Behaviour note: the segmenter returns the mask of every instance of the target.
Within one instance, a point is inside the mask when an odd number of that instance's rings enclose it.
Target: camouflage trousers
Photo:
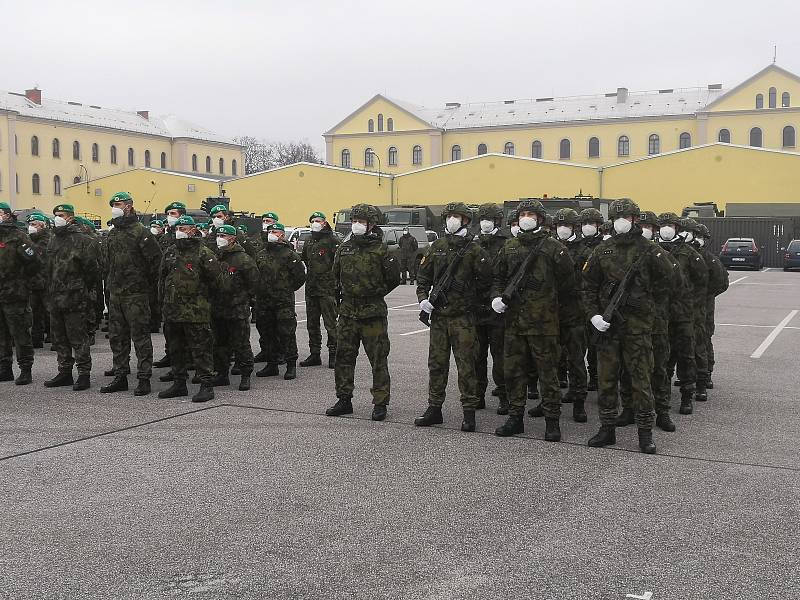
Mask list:
[[[566,362],[566,368],[569,385],[568,393],[571,398],[579,400],[585,400],[587,393],[587,386],[588,382],[585,358],[587,345],[585,324],[581,322],[573,324],[565,324],[560,331],[560,338],[562,355]]]
[[[30,304],[33,319],[31,331],[31,335],[33,343],[42,343],[45,337],[49,337],[50,328],[49,323],[49,311],[47,307],[46,293],[43,290],[31,291],[30,300]]]
[[[10,368],[13,361],[13,352],[16,351],[17,363],[21,369],[30,369],[33,363],[34,353],[31,336],[32,318],[32,312],[28,302],[0,302],[0,369]]]
[[[705,325],[706,327],[706,340],[707,350],[706,354],[707,358],[709,379],[714,369],[715,361],[714,351],[712,339],[715,332],[715,299],[711,298],[707,304]]]
[[[164,326],[167,335],[169,353],[172,363],[172,372],[176,381],[186,381],[188,377],[188,365],[192,362],[195,368],[195,372],[202,384],[211,385],[214,376],[213,369],[213,340],[210,323],[166,322]]]
[[[682,383],[681,390],[694,390],[697,377],[695,353],[695,339],[692,322],[671,322],[669,324],[669,341],[670,355],[668,365],[668,375],[670,380],[677,367],[677,379]]]
[[[137,379],[150,379],[152,375],[153,348],[150,330],[151,322],[151,314],[148,294],[138,294],[122,296],[111,296],[109,303],[109,325],[108,329],[110,346],[113,354],[114,376],[126,376],[130,371],[131,340],[135,349],[137,360]]]
[[[260,344],[267,357],[267,363],[278,363],[282,355],[287,362],[296,362],[298,358],[298,351],[296,339],[297,320],[293,305],[289,307],[273,307],[265,306],[266,302],[259,302],[259,307],[257,315],[257,328],[260,334]]]
[[[504,342],[504,373],[511,415],[523,416],[527,402],[527,392],[531,371],[531,363],[535,364],[545,417],[550,418],[559,418],[561,410],[561,399],[558,378],[558,364],[560,352],[558,335],[519,335],[509,332],[507,327]]]
[[[160,303],[158,301],[158,292],[157,288],[154,288],[149,295],[150,315],[150,321],[151,331],[156,330],[160,327],[162,318]]]
[[[475,361],[477,353],[477,335],[474,315],[452,316],[438,316],[434,311],[430,320],[429,353],[428,359],[429,379],[429,405],[441,408],[444,402],[450,367],[451,351],[456,363],[461,404],[465,410],[475,410],[477,406]]]
[[[334,296],[306,296],[306,309],[307,327],[309,338],[309,348],[312,355],[321,353],[322,337],[320,322],[321,317],[327,334],[327,345],[329,353],[335,354],[337,346],[336,331],[338,311]]]
[[[340,315],[337,326],[337,338],[338,342],[335,361],[335,378],[336,396],[340,399],[352,399],[354,387],[355,367],[360,346],[362,343],[372,369],[372,386],[370,390],[375,405],[387,405],[390,400],[390,377],[388,365],[388,357],[390,350],[390,342],[388,336],[388,321],[386,317],[378,317],[362,319],[355,319]]]
[[[250,342],[251,329],[249,319],[214,319],[212,323],[214,342],[213,358],[215,371],[220,374],[227,373],[230,367],[230,359],[232,355],[242,375],[249,375],[253,372],[254,358]]]
[[[696,318],[694,325],[694,338],[695,360],[698,386],[702,384],[703,388],[707,384],[709,377],[708,348],[708,336],[704,314]]]
[[[492,360],[492,378],[498,390],[498,396],[501,400],[506,398],[506,389],[504,373],[504,347],[505,325],[503,317],[499,315],[489,323],[478,323],[477,328],[477,356],[475,365],[476,375],[476,396],[479,400],[485,398],[486,391],[488,386],[488,356],[491,352]]]
[[[399,260],[400,273],[402,282],[406,282],[408,280],[416,280],[417,261],[415,256],[406,256],[400,255]]]
[[[592,341],[591,332],[594,327],[586,327],[585,332],[587,345],[586,360],[589,379],[597,380],[597,350],[596,346]]]
[[[620,381],[626,371],[629,375],[631,404],[639,428],[652,429],[654,417],[651,383],[653,368],[653,352],[651,336],[646,334],[638,335],[629,334],[621,336],[617,335],[606,336],[597,344],[598,364],[598,400],[600,421],[602,425],[614,425],[617,417],[618,396]]]
[[[670,352],[668,334],[653,334],[651,338],[653,353],[653,372],[651,378],[651,386],[656,414],[669,413],[671,398],[671,379],[668,373],[668,364]],[[620,397],[623,408],[632,408],[631,378],[627,370],[623,369],[620,379]]]
[[[77,366],[78,374],[90,374],[92,365],[89,341],[88,324],[92,318],[93,308],[88,306],[86,310],[67,311],[56,308],[51,309],[50,319],[52,343],[56,351],[59,372],[67,373],[72,371],[73,365]]]

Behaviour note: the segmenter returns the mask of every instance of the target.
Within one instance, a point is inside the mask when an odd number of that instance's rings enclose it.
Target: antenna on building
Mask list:
[[[774,45],[774,51],[773,60],[773,64],[776,64],[777,56],[777,45]]]

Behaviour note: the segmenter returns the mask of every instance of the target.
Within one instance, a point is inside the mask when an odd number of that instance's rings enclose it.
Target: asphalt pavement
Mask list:
[[[322,367],[300,370],[297,381],[255,377],[251,393],[218,387],[216,400],[203,406],[154,396],[135,398],[131,393],[99,394],[112,355],[101,333],[93,350],[94,370],[90,392],[45,389],[41,383],[55,372],[54,353],[37,349],[33,385],[0,384],[0,598],[359,598],[435,599],[500,598],[594,599],[786,599],[800,597],[800,451],[798,349],[800,345],[800,273],[769,272],[731,272],[732,288],[717,301],[715,387],[691,417],[677,414],[678,392],[672,394],[677,433],[655,432],[659,455],[639,454],[634,426],[618,430],[618,446],[597,450],[584,445],[598,427],[595,394],[589,393],[587,425],[571,422],[569,404],[562,419],[563,443],[543,442],[544,420],[525,418],[526,434],[508,440],[492,433],[504,418],[495,414],[496,398],[487,398],[488,409],[478,413],[479,433],[463,434],[453,365],[443,425],[423,430],[411,424],[427,405],[427,330],[418,320],[413,286],[402,286],[389,295],[392,395],[387,422],[371,422],[369,367],[363,352],[359,358],[353,417],[328,418],[323,411],[335,401],[332,371]],[[308,349],[304,322],[297,329],[302,358]],[[302,294],[298,294],[298,320],[306,319]],[[163,336],[155,335],[156,355],[161,356]]]

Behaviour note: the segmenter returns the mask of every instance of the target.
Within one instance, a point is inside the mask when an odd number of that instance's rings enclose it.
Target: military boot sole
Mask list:
[[[32,383],[32,375],[30,371],[23,371],[14,381],[15,385],[20,386],[28,385]]]
[[[606,433],[602,431],[588,440],[587,445],[591,447],[603,447],[617,444],[616,443],[616,437],[615,433]]]
[[[387,408],[382,405],[376,405],[372,411],[371,420],[380,422],[386,419],[387,413]]]
[[[415,418],[414,423],[415,426],[423,427],[427,427],[443,423],[443,416],[440,412],[439,414],[427,416],[422,416]]]

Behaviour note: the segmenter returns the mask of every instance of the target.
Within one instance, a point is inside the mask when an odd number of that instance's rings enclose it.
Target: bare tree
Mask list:
[[[322,162],[313,147],[306,142],[269,142],[250,136],[242,136],[234,140],[245,147],[245,175],[262,171],[299,162],[313,162],[318,163]]]

